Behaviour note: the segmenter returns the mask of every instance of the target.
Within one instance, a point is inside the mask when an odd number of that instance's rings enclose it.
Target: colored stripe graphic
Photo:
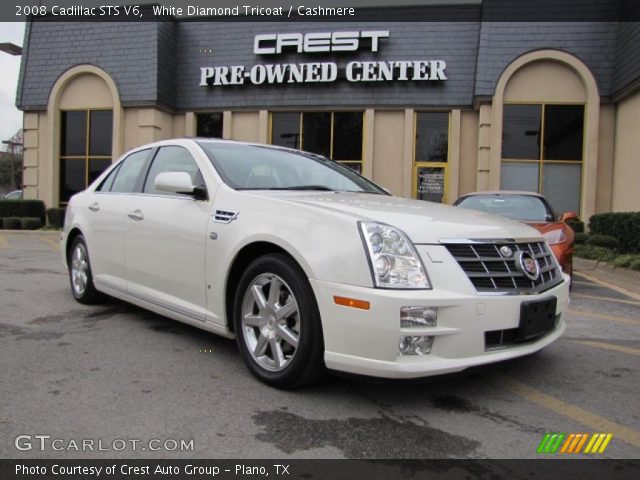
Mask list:
[[[547,433],[544,436],[537,449],[537,453],[542,454],[553,454],[557,453],[564,454],[577,454],[581,453],[590,454],[603,454],[614,434],[609,433],[596,433],[592,434],[584,433]]]
[[[536,453],[552,454],[556,452],[560,446],[562,441],[566,435],[565,433],[547,433],[544,437],[539,446]]]
[[[560,453],[567,453],[571,454],[576,453],[580,453],[583,446],[590,434],[582,433],[576,433],[569,436],[573,437],[571,443],[567,440],[564,445]]]
[[[585,453],[604,453],[613,435],[610,433],[598,433],[593,435],[588,444],[585,450]]]

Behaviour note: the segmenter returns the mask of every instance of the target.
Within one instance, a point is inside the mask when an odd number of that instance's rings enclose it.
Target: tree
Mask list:
[[[0,189],[10,191],[22,188],[23,154],[23,130],[19,129],[8,141],[8,144],[3,144],[5,152],[0,152]]]

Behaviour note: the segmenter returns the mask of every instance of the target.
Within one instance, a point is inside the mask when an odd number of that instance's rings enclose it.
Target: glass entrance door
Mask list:
[[[441,203],[447,202],[448,178],[448,149],[450,112],[417,112],[415,122],[415,146],[412,193],[413,197],[417,199]]]
[[[421,200],[443,203],[447,201],[446,191],[447,181],[447,171],[446,164],[422,163],[415,165],[414,180],[414,198]]]

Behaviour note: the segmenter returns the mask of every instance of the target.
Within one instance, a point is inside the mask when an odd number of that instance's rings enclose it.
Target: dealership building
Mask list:
[[[288,146],[316,152],[348,165],[400,196],[450,203],[467,191],[503,189],[543,192],[558,212],[577,211],[583,219],[597,212],[640,210],[640,23],[624,19],[639,17],[638,1],[590,2],[590,19],[520,22],[493,20],[504,0],[484,0],[464,7],[461,15],[429,22],[430,7],[397,8],[388,19],[371,8],[368,20],[274,21],[187,21],[169,16],[153,22],[82,22],[32,21],[26,28],[16,105],[24,112],[24,196],[44,200],[47,206],[64,205],[73,193],[82,190],[126,150],[153,141],[177,137],[215,137]]]

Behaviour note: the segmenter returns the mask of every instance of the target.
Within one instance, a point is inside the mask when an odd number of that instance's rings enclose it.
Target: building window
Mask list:
[[[584,134],[584,105],[552,104],[505,104],[504,108],[502,145],[501,188],[507,190],[522,190],[538,192],[544,195],[557,212],[573,211],[578,212],[580,203]]]
[[[112,162],[112,141],[113,119],[111,110],[83,110],[79,111],[63,111],[61,121],[60,176],[60,203],[66,203],[72,195],[87,188]]]
[[[223,112],[211,112],[207,113],[196,113],[196,133],[197,137],[208,138],[222,138],[223,134]]]
[[[420,112],[416,113],[415,132],[414,182],[414,198],[441,203],[446,201],[447,181],[447,172],[449,129],[449,112]]]
[[[322,155],[339,162],[361,173],[362,169],[363,135],[363,112],[347,111],[343,112],[276,112],[271,114],[271,144],[299,149]]]

